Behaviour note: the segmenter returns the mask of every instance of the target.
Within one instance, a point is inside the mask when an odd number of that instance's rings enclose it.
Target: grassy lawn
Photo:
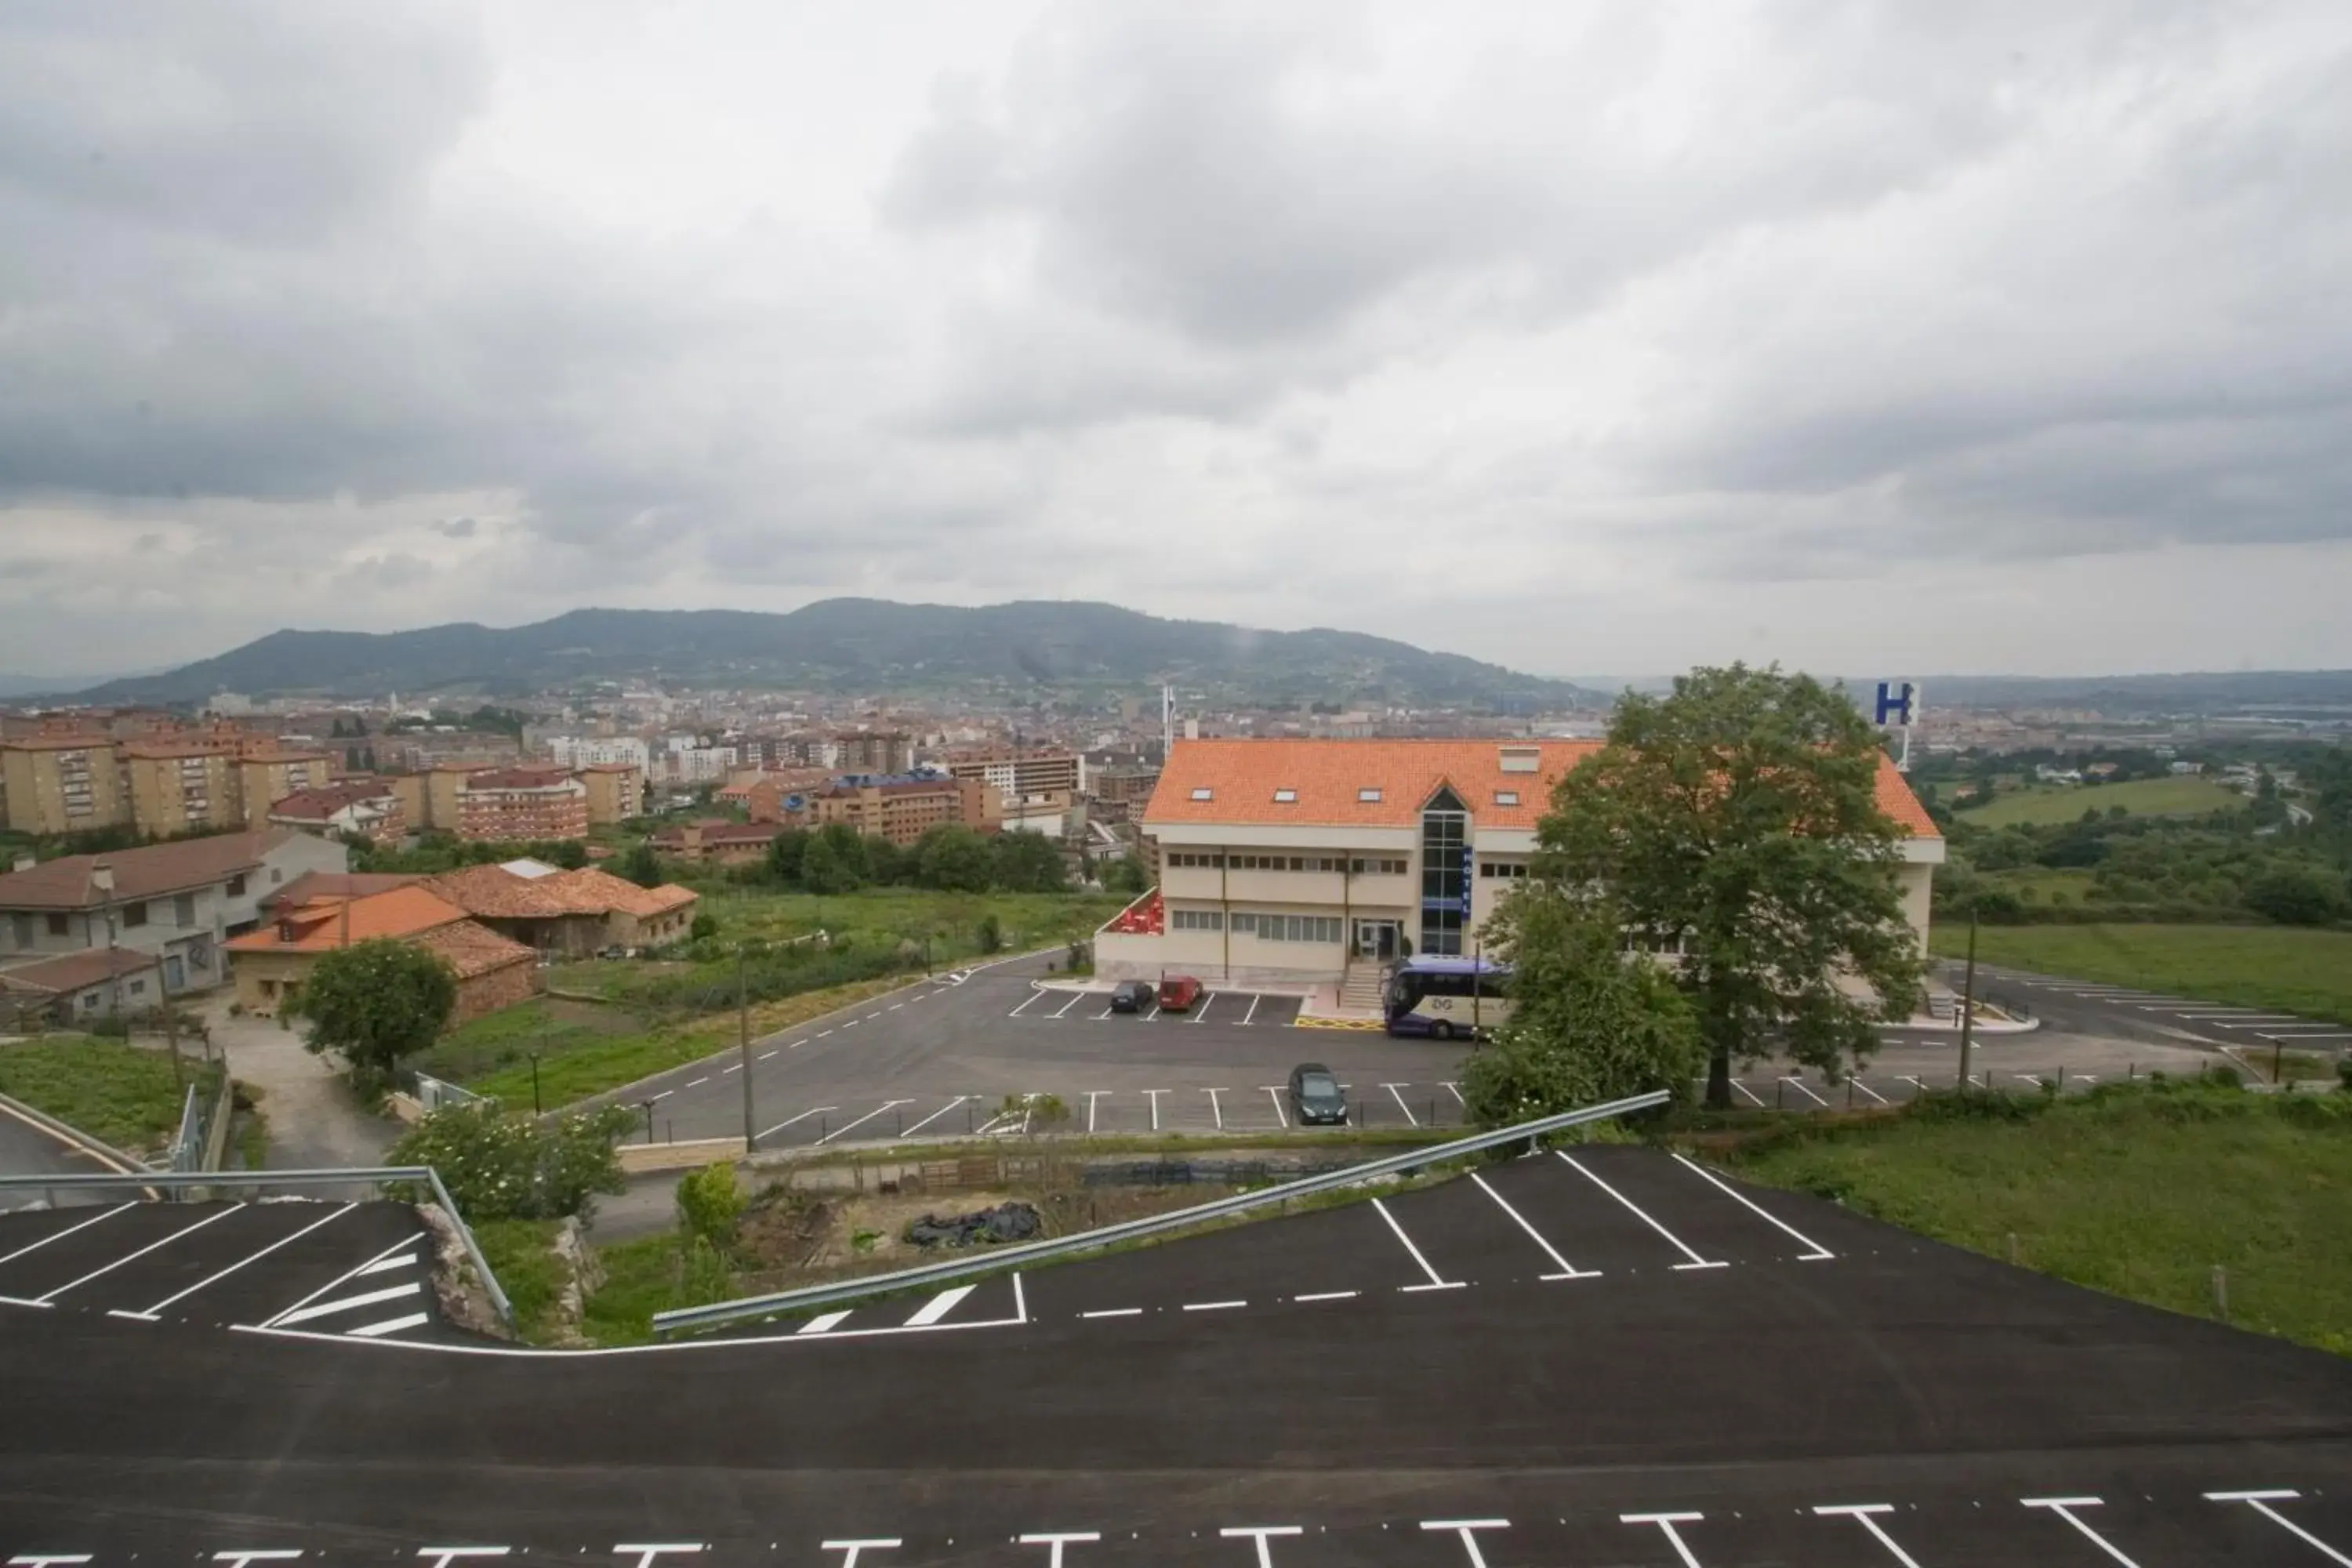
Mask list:
[[[136,1047],[119,1040],[53,1034],[0,1047],[0,1090],[129,1153],[152,1152],[168,1143],[178,1128],[185,1092],[175,1081],[171,1059],[166,1052]],[[190,1080],[211,1083],[201,1063],[188,1063]]]
[[[499,1220],[481,1223],[472,1227],[485,1260],[509,1300],[519,1337],[530,1343],[549,1343],[557,1337],[556,1310],[565,1279],[565,1266],[552,1247],[561,1221]]]
[[[944,965],[979,955],[976,933],[984,916],[995,914],[1008,948],[1033,948],[1087,936],[1129,901],[1118,896],[1093,894],[961,894],[891,887],[837,896],[728,889],[706,891],[697,910],[717,918],[722,942],[747,936],[779,942],[823,929],[866,942],[910,942],[919,946],[929,936],[934,962]]]
[[[2083,925],[1980,926],[1977,951],[1982,962],[2090,981],[2153,989],[2199,999],[2290,1011],[2352,1024],[2352,932],[2277,927],[2199,926],[2119,923]],[[1941,956],[1960,956],[1968,945],[1966,923],[1944,921],[1931,930],[1931,946]]]
[[[2112,1090],[2023,1107],[2021,1120],[1908,1114],[1773,1138],[1733,1162],[1745,1176],[1839,1199],[1864,1213],[1978,1252],[2001,1257],[2014,1233],[2021,1264],[2076,1283],[2179,1312],[2210,1316],[2210,1268],[2226,1268],[2231,1320],[2241,1326],[2352,1355],[2352,1106],[2344,1095],[2281,1097],[2182,1085]]]
[[[2191,776],[2072,786],[2046,785],[1999,795],[1990,804],[1958,813],[1967,823],[1986,827],[2066,823],[2079,819],[2086,809],[2105,812],[2117,805],[2132,815],[2200,816],[2215,810],[2243,808],[2246,797],[2210,780]]]

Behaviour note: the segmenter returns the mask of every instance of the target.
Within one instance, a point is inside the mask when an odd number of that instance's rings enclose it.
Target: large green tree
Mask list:
[[[1062,891],[1067,888],[1066,868],[1057,840],[1034,832],[1010,830],[999,834],[995,843],[995,886],[1008,891],[1031,892]]]
[[[810,891],[833,896],[855,891],[867,881],[867,858],[866,842],[856,828],[839,823],[824,826],[810,838],[802,858],[802,879]]]
[[[924,887],[951,891],[975,893],[988,891],[994,874],[993,848],[984,837],[961,824],[941,824],[928,829],[915,847],[918,879]]]
[[[439,955],[425,948],[388,939],[375,939],[331,951],[316,960],[291,1010],[308,1022],[305,1047],[313,1053],[334,1052],[344,1059],[354,1089],[371,1096],[391,1089],[401,1060],[432,1044],[446,1023],[457,998],[456,974]]]
[[[1708,1058],[1707,1102],[1728,1105],[1731,1063],[1780,1051],[1834,1076],[1868,1056],[1881,1021],[1915,1007],[1925,961],[1902,911],[1896,875],[1905,833],[1877,805],[1876,782],[1883,757],[1875,731],[1844,695],[1805,677],[1736,665],[1681,676],[1664,698],[1628,693],[1620,702],[1605,746],[1562,777],[1538,826],[1535,875],[1599,916],[1621,921],[1635,946],[1681,952],[1676,982],[1693,1006]]]

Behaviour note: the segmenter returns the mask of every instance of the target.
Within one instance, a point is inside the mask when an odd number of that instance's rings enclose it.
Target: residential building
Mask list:
[[[457,763],[478,769],[514,765],[521,760],[522,751],[519,737],[500,731],[411,730],[382,733],[371,741],[381,768],[400,773],[422,773]]]
[[[866,835],[882,837],[902,847],[915,843],[932,826],[955,822],[987,833],[999,830],[1003,816],[994,792],[976,779],[853,776],[843,779],[808,796],[810,824],[816,827],[842,822]]]
[[[825,736],[808,731],[796,731],[782,735],[759,735],[740,737],[735,743],[740,765],[769,771],[797,769],[829,770],[834,764],[836,748]]]
[[[1538,818],[1557,780],[1598,748],[1590,742],[1247,740],[1179,741],[1141,819],[1160,883],[1128,919],[1097,933],[1097,973],[1107,978],[1148,977],[1174,969],[1231,984],[1327,984],[1408,954],[1465,953],[1502,894],[1528,872]],[[1943,860],[1944,841],[1891,762],[1881,760],[1878,804],[1906,832],[1898,874],[1906,920],[1925,944],[1933,867]]]
[[[130,824],[131,804],[121,774],[116,742],[103,734],[92,733],[21,735],[0,744],[0,775],[5,775],[9,830],[51,837]]]
[[[580,767],[577,775],[586,789],[587,823],[592,826],[614,825],[646,814],[646,776],[642,766],[624,762],[589,763]]]
[[[831,738],[829,753],[821,763],[845,773],[898,774],[908,772],[913,768],[915,749],[912,736],[904,731],[860,730],[837,733]]]
[[[557,736],[546,742],[549,753],[556,763],[571,769],[619,765],[633,767],[641,778],[652,766],[651,748],[643,738],[633,736],[586,737],[579,736]]]
[[[584,837],[589,824],[588,786],[566,770],[546,766],[494,770],[467,775],[457,787],[457,833],[459,837],[472,841],[515,842]]]
[[[1088,783],[1083,755],[1067,750],[1007,749],[951,752],[940,764],[952,778],[980,780],[997,793],[1003,809],[1008,809],[1027,798],[1055,795],[1069,797],[1084,793]]]
[[[333,757],[323,752],[288,749],[267,744],[244,752],[236,764],[245,826],[259,826],[266,821],[273,804],[302,792],[325,787],[335,776]]]
[[[14,1024],[27,1013],[44,1015],[55,1025],[69,1026],[81,1020],[142,1011],[156,1006],[164,995],[161,963],[152,952],[123,948],[96,948],[0,969],[0,1019]]]
[[[272,1016],[296,1000],[313,966],[324,954],[362,942],[386,939],[408,942],[436,953],[450,965],[457,977],[457,1001],[450,1021],[454,1026],[524,1000],[541,987],[536,952],[467,919],[464,911],[422,885],[413,885],[358,897],[324,896],[279,908],[270,923],[227,942],[239,1004],[257,1016]]]
[[[159,837],[207,829],[246,826],[234,745],[201,733],[158,740],[125,742],[118,750],[130,799],[132,825],[144,834]]]
[[[20,868],[0,879],[0,968],[95,949],[121,948],[155,954],[172,991],[206,988],[224,979],[217,950],[226,940],[257,924],[262,900],[306,872],[346,872],[349,854],[343,846],[278,826],[187,839],[97,855],[66,857]]]
[[[649,841],[662,856],[692,862],[728,865],[753,863],[764,859],[774,838],[789,829],[783,823],[737,823],[721,817],[688,823],[654,834]]]
[[[388,780],[369,776],[343,778],[322,787],[300,790],[271,803],[266,811],[268,825],[287,826],[346,842],[364,842],[387,845],[396,843],[408,830],[403,800]]]
[[[594,868],[559,872],[523,862],[534,874],[524,875],[509,866],[473,866],[428,879],[431,889],[492,930],[537,951],[572,958],[614,948],[631,950],[664,945],[687,935],[698,895],[672,884],[648,889]]]
[[[390,778],[412,829],[457,833],[459,828],[458,795],[469,775],[494,770],[496,764],[481,760],[442,763],[415,772],[394,774]]]
[[[794,769],[761,775],[750,782],[732,785],[718,794],[720,802],[741,805],[752,824],[806,824],[810,796],[831,784],[834,777],[824,769]]]

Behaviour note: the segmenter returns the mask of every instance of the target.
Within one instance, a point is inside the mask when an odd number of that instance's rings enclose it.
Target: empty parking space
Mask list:
[[[1066,991],[1045,986],[1012,1006],[1006,1016],[1028,1024],[1037,1022],[1072,1026],[1133,1026],[1142,1024],[1244,1028],[1286,1026],[1298,1018],[1301,998],[1236,990],[1205,990],[1188,1010],[1164,1010],[1152,1004],[1134,1012],[1113,1011],[1108,991]]]

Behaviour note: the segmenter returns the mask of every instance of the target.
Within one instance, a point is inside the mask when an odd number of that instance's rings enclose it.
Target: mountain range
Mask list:
[[[344,697],[463,689],[498,698],[607,680],[711,688],[777,688],[833,693],[943,692],[1018,697],[1161,684],[1263,701],[1378,702],[1539,708],[1606,706],[1606,694],[1391,639],[1327,628],[1276,633],[1221,623],[1165,619],[1097,602],[1031,601],[970,608],[838,597],[784,613],[584,609],[510,629],[460,623],[387,634],[281,630],[215,657],[152,676],[112,680],[75,694],[77,700],[111,704],[200,702],[215,695]]]

